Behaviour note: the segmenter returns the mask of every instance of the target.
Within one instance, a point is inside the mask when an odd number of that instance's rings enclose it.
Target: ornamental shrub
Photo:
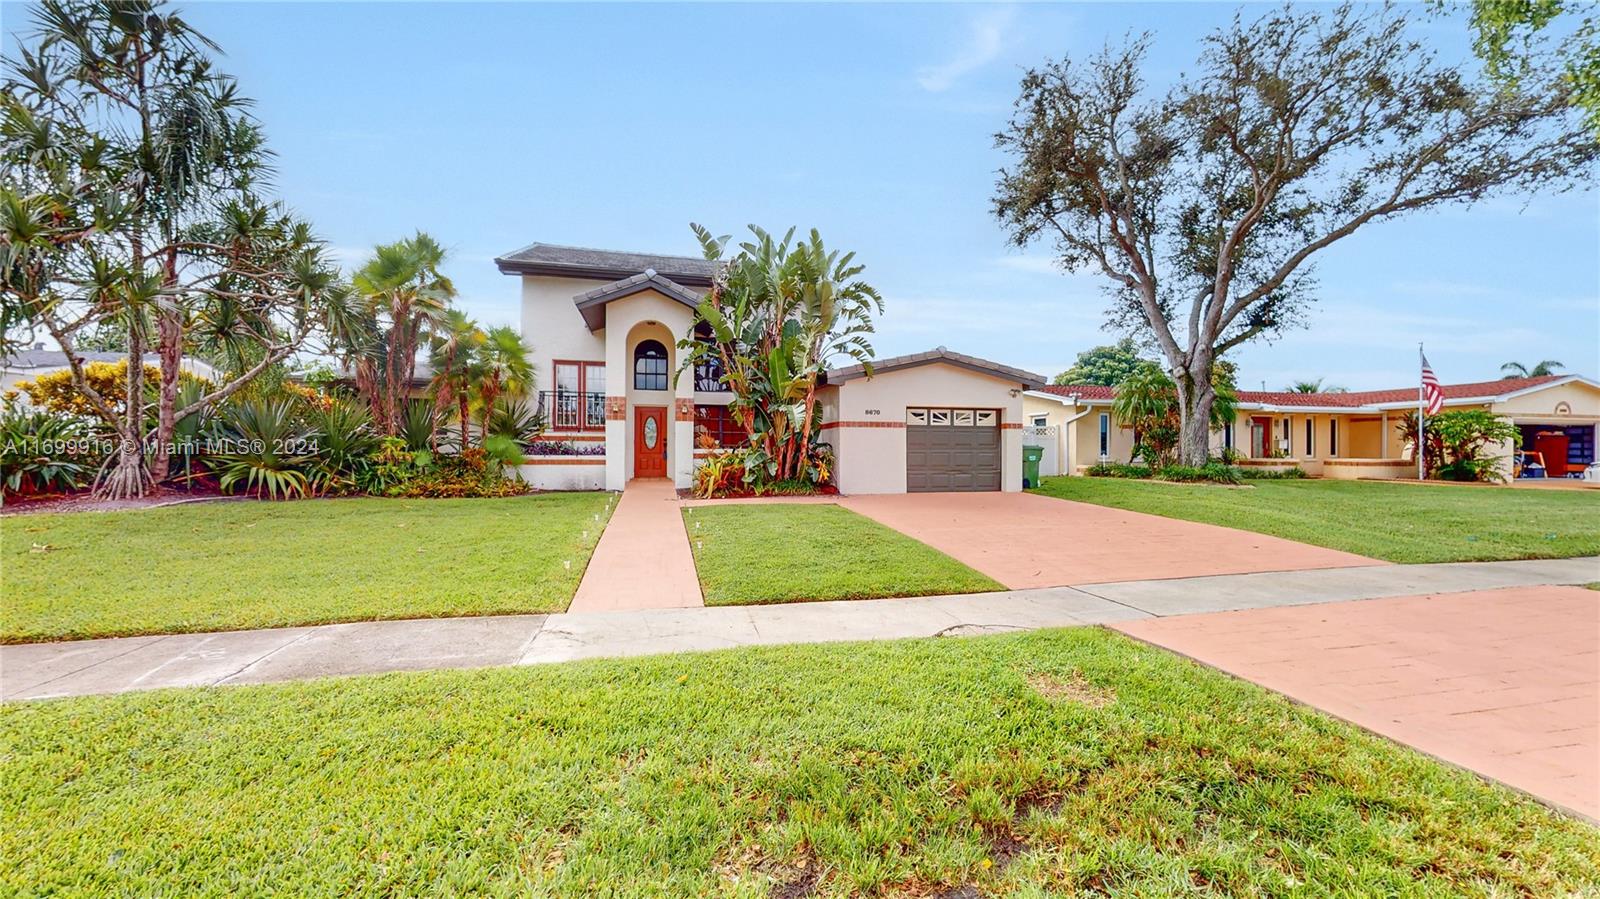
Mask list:
[[[1159,480],[1186,483],[1195,483],[1199,482],[1232,485],[1241,484],[1243,479],[1238,468],[1219,461],[1211,461],[1202,466],[1172,465],[1164,466],[1155,473],[1155,478]]]
[[[1240,476],[1246,480],[1292,480],[1305,479],[1309,475],[1301,468],[1297,466],[1291,468],[1279,470],[1243,467],[1239,469]]]
[[[1130,479],[1145,479],[1152,477],[1152,470],[1149,466],[1107,462],[1102,462],[1087,468],[1088,476]]]
[[[65,415],[98,416],[87,397],[79,391],[73,382],[71,370],[63,369],[40,375],[30,381],[19,382],[15,387],[29,397],[30,404],[36,408]],[[96,361],[84,365],[85,382],[94,390],[120,415],[125,406],[129,360],[123,359],[116,362]],[[146,390],[153,394],[160,382],[160,372],[156,366],[143,365]],[[211,386],[211,382],[182,369],[179,374],[179,385],[190,383]]]

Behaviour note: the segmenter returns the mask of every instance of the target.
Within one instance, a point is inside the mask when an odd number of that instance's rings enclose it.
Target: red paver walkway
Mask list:
[[[1600,592],[1574,587],[1545,586],[1357,601],[1123,622],[1111,626],[1255,682],[1401,742],[1594,819],[1600,819]]]
[[[839,497],[840,503],[942,551],[1013,589],[1286,570],[1386,564],[1369,558],[1244,531],[1022,493],[937,493]]]
[[[573,612],[594,612],[703,606],[703,599],[673,483],[667,479],[632,480],[624,490],[589,563],[569,610]]]

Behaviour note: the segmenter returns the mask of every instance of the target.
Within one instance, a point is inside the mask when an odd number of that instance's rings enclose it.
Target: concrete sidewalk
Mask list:
[[[773,605],[370,622],[265,630],[0,646],[0,700],[112,693],[166,687],[244,684],[391,671],[481,667],[716,649],[750,645],[939,636],[1118,622],[1173,615],[1520,586],[1578,584],[1600,580],[1600,558],[1344,568],[1046,588],[956,596]]]

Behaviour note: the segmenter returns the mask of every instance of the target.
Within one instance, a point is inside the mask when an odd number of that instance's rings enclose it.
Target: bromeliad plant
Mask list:
[[[703,226],[691,225],[707,259],[721,263],[711,288],[697,306],[694,329],[679,343],[685,371],[706,363],[721,371],[724,384],[734,395],[728,412],[746,433],[746,452],[742,453],[743,482],[748,486],[785,481],[825,484],[831,477],[830,457],[818,438],[820,418],[816,395],[830,358],[843,355],[870,368],[872,316],[883,312],[883,302],[877,290],[858,277],[865,267],[854,262],[854,254],[828,250],[814,228],[807,240],[795,242],[792,228],[778,241],[761,228],[750,226],[754,239],[740,244],[734,256],[724,259],[730,236],[713,237]]]

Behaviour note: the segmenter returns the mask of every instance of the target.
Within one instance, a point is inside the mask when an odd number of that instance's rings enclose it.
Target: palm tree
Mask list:
[[[411,238],[375,247],[374,256],[353,275],[352,286],[366,301],[370,315],[387,317],[389,329],[379,345],[356,358],[358,384],[366,383],[382,398],[376,402],[375,416],[386,434],[393,436],[399,428],[405,393],[415,375],[415,356],[421,335],[441,323],[456,292],[452,282],[440,272],[446,253],[432,237],[419,231]],[[380,361],[383,367],[381,379],[375,369]]]
[[[477,378],[476,370],[480,350],[485,344],[486,336],[477,323],[460,310],[450,308],[432,330],[430,361],[433,373],[429,388],[440,417],[445,416],[452,405],[457,408],[459,429],[459,447],[463,449],[468,445],[469,407],[473,386]]]
[[[1133,461],[1142,447],[1147,445],[1159,455],[1163,455],[1177,439],[1177,433],[1170,421],[1176,409],[1176,388],[1170,377],[1154,362],[1143,362],[1129,375],[1116,385],[1112,410],[1115,419],[1133,430],[1133,455],[1129,461]]]
[[[1345,387],[1326,385],[1321,377],[1317,379],[1296,381],[1285,387],[1285,392],[1303,394],[1334,393],[1343,393],[1347,392]]]
[[[1541,377],[1555,374],[1557,370],[1565,368],[1564,364],[1555,360],[1543,360],[1535,364],[1531,369],[1522,363],[1514,361],[1505,363],[1501,367],[1505,379],[1536,377]]]
[[[848,357],[871,367],[871,316],[882,311],[882,299],[873,287],[858,277],[864,270],[851,253],[828,250],[816,229],[797,243],[792,228],[778,240],[759,227],[749,226],[754,239],[740,244],[732,258],[723,259],[732,237],[716,237],[700,225],[691,226],[708,260],[719,262],[719,277],[696,309],[696,325],[709,331],[709,339],[689,338],[679,343],[684,371],[705,363],[716,364],[734,398],[728,412],[745,431],[748,445],[766,456],[768,479],[821,478],[826,467],[819,462],[817,389],[830,358]]]
[[[471,368],[473,387],[480,413],[480,444],[488,438],[490,418],[499,398],[524,398],[533,388],[535,375],[533,367],[528,361],[528,351],[517,331],[509,326],[498,326],[485,333],[481,345],[477,348],[475,361]]]
[[[1134,450],[1130,461],[1137,458],[1141,447],[1146,447],[1164,461],[1178,444],[1181,421],[1177,388],[1171,377],[1155,362],[1144,361],[1131,374],[1116,385],[1112,409],[1115,418],[1134,431]],[[1215,397],[1209,422],[1213,429],[1221,428],[1236,416],[1237,397],[1233,384],[1233,365],[1220,361],[1213,367],[1212,384]]]

